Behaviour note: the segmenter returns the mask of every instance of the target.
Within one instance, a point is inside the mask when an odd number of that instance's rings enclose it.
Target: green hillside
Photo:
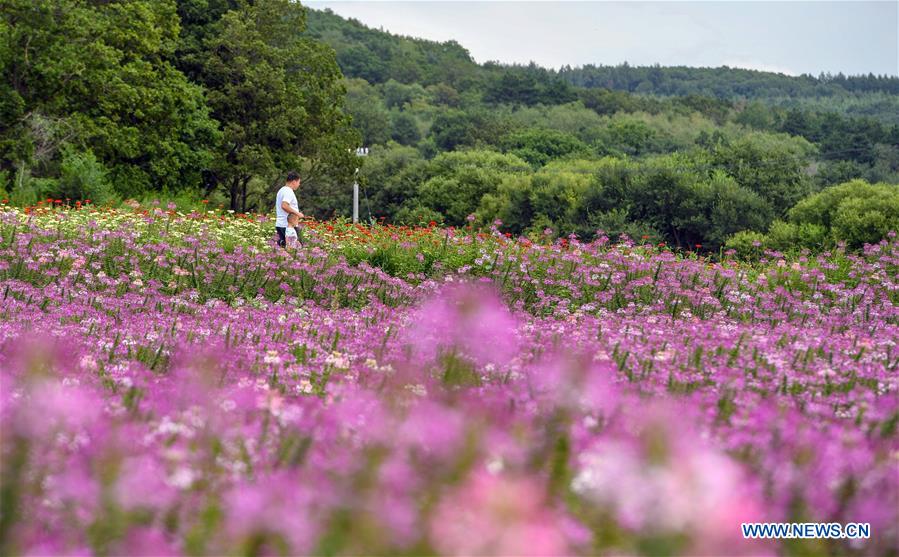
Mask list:
[[[776,222],[777,245],[800,244],[780,223],[790,223],[792,205],[822,189],[854,179],[899,184],[899,126],[875,110],[874,117],[852,114],[881,102],[885,114],[896,101],[897,78],[788,76],[740,69],[593,67],[552,71],[533,65],[477,64],[458,42],[442,43],[395,35],[325,11],[310,11],[308,33],[333,47],[347,83],[347,111],[372,153],[363,170],[370,216],[408,223],[435,221],[464,226],[470,213],[481,223],[502,222],[501,228],[515,234],[576,234],[590,237],[596,229],[688,246],[718,249],[736,232],[763,233]],[[829,230],[805,228],[806,244],[823,245]]]
[[[868,116],[888,124],[899,124],[899,76],[890,76],[829,74],[792,76],[776,73],[728,67],[711,68],[635,66],[625,63],[615,66],[562,67],[557,72],[536,67],[504,66],[491,63],[477,65],[461,45],[453,41],[443,43],[396,35],[380,30],[370,29],[355,19],[345,19],[328,10],[311,10],[309,16],[309,33],[335,48],[341,68],[347,76],[362,78],[373,84],[394,80],[404,83],[416,82],[425,85],[445,83],[462,90],[477,88],[484,90],[500,86],[497,82],[505,81],[507,86],[517,85],[508,77],[510,70],[518,82],[532,80],[543,83],[555,83],[556,89],[563,89],[558,82],[580,88],[603,89],[663,97],[698,95],[729,100],[758,100],[772,106],[787,108],[803,107],[840,113],[851,116]]]
[[[496,225],[504,234],[595,237],[597,231],[706,250],[768,242],[773,246],[823,248],[843,239],[857,247],[895,228],[894,184],[899,184],[899,128],[895,77],[789,76],[735,69],[589,67],[553,71],[534,65],[477,64],[457,42],[442,43],[394,35],[324,11],[309,10],[290,0],[5,0],[0,27],[0,201],[28,207],[48,199],[56,203],[173,200],[178,207],[222,206],[236,212],[269,211],[273,192],[291,168],[301,172],[303,212],[322,218],[348,216],[355,170],[363,187],[362,215],[391,222]],[[814,220],[796,205],[825,208],[834,218]],[[362,144],[372,150],[363,162],[352,153]]]

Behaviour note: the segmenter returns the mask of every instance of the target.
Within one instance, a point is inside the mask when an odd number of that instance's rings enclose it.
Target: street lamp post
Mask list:
[[[359,217],[359,194],[358,173],[359,169],[357,166],[354,176],[353,199],[353,223],[358,223]],[[367,156],[369,149],[365,147],[356,148],[355,154],[360,157]]]

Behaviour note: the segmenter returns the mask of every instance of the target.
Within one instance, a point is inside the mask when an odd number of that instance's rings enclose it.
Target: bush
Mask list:
[[[825,189],[802,200],[789,211],[789,221],[798,225],[815,225],[814,229],[807,226],[807,234],[823,243],[845,241],[850,248],[859,248],[866,243],[876,243],[886,236],[889,231],[899,229],[899,186],[886,184],[870,184],[862,180],[853,180],[843,184]],[[817,239],[823,229],[825,240]]]
[[[102,204],[113,200],[115,198],[106,167],[98,161],[91,151],[80,152],[76,151],[68,151],[64,156],[60,166],[60,176],[52,194],[57,198],[76,200],[90,200],[96,204]]]
[[[443,153],[429,163],[428,172],[432,177],[420,185],[419,198],[422,206],[427,207],[445,216],[448,224],[459,226],[465,224],[467,216],[477,210],[484,195],[496,192],[498,184],[509,174],[526,173],[531,169],[524,161],[513,155],[480,150],[472,150],[463,152]]]
[[[408,113],[395,111],[391,113],[391,126],[392,124],[391,138],[395,141],[402,145],[414,145],[421,139],[421,135],[416,118]]]
[[[899,190],[891,196],[885,196],[881,198],[850,198],[841,203],[834,216],[831,232],[833,238],[837,241],[845,241],[849,248],[861,248],[865,243],[874,244],[885,238],[890,231],[899,229]]]
[[[796,224],[777,220],[771,224],[767,236],[766,247],[772,248],[781,251],[789,251],[795,248],[799,245],[799,238],[798,227]]]
[[[217,207],[225,202],[224,198],[220,193],[213,194],[212,199],[207,199],[207,203],[203,203],[204,197],[202,191],[191,189],[185,189],[180,191],[172,192],[166,191],[149,193],[139,198],[141,205],[150,207],[157,206],[167,209],[172,203],[179,212],[204,211],[211,208]]]
[[[57,187],[57,181],[50,178],[36,178],[32,176],[28,170],[23,169],[16,172],[10,193],[9,199],[12,204],[18,206],[31,206],[53,194]]]
[[[760,257],[766,247],[769,240],[765,234],[754,231],[741,231],[731,236],[727,241],[725,245],[726,249],[735,251],[737,256],[743,259],[756,259]]]
[[[6,189],[9,184],[11,186],[9,178],[9,173],[6,171],[0,171],[0,201],[9,199],[9,193],[7,189]]]
[[[620,241],[625,234],[637,243],[649,242],[656,243],[665,238],[656,228],[649,224],[643,222],[630,220],[627,209],[611,209],[611,210],[591,215],[590,224],[594,231],[601,230],[614,242]]]
[[[585,155],[589,153],[589,147],[573,135],[556,130],[548,129],[528,129],[511,134],[504,141],[504,146],[507,151],[520,157],[535,166],[542,166],[553,160],[574,155]]]
[[[417,225],[427,225],[432,221],[441,224],[446,220],[442,214],[429,208],[418,205],[413,206],[407,206],[402,208],[397,212],[394,220],[399,224],[412,226]]]
[[[862,180],[854,180],[838,186],[834,186],[805,198],[790,210],[786,221],[778,220],[772,223],[767,234],[739,233],[730,237],[725,245],[736,250],[742,256],[747,257],[760,254],[758,250],[748,249],[747,243],[759,242],[762,248],[770,248],[782,251],[795,251],[803,247],[816,251],[832,247],[842,241],[851,249],[859,249],[865,244],[877,243],[886,237],[889,232],[899,230],[899,186],[884,184],[869,184]]]

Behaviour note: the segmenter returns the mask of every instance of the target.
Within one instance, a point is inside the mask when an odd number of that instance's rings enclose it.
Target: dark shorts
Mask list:
[[[277,242],[280,247],[286,247],[286,227],[277,227],[276,225],[276,230],[278,238]],[[300,231],[299,227],[293,228],[296,230],[298,239],[300,238]]]

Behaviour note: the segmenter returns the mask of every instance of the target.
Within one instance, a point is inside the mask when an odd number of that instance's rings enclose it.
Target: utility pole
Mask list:
[[[358,223],[359,219],[359,192],[358,175],[359,169],[357,166],[354,176],[353,199],[353,223]],[[369,149],[365,147],[356,148],[355,154],[360,157],[367,156]]]

